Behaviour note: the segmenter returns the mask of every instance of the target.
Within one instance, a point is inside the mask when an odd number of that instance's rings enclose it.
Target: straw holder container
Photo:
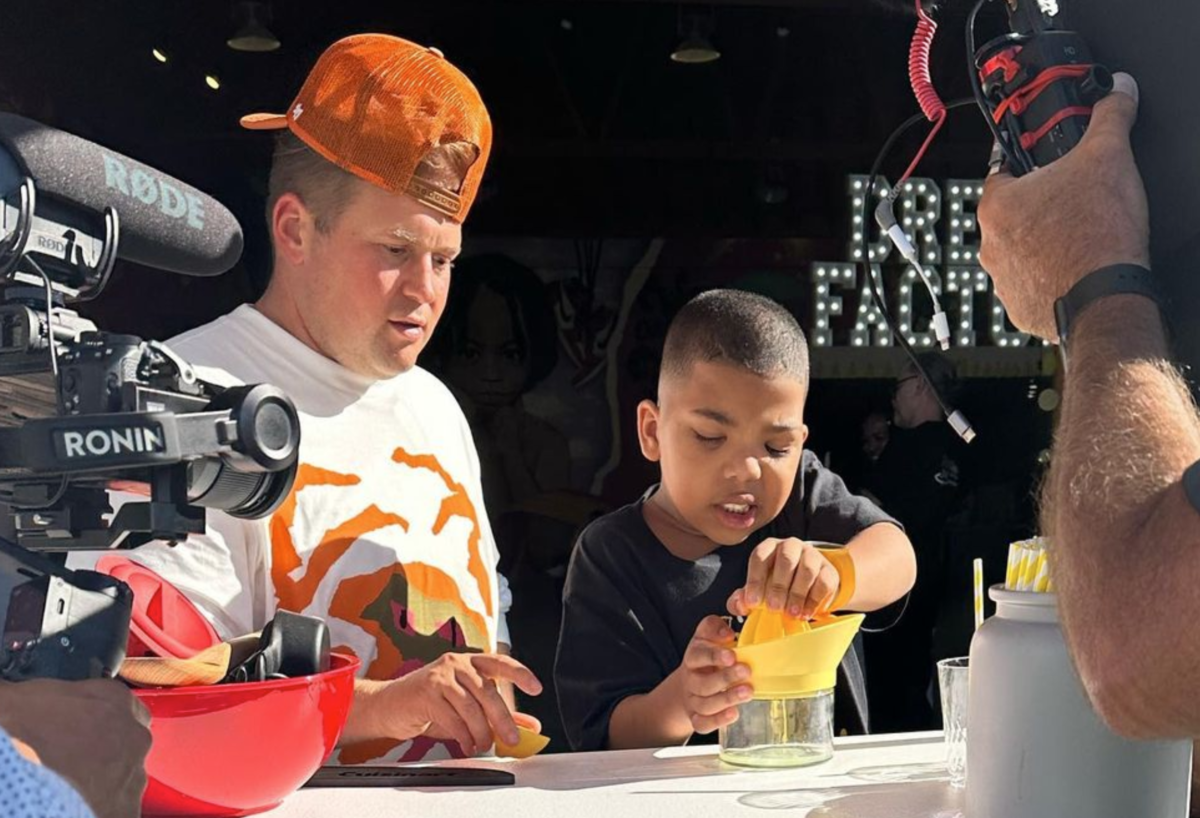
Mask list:
[[[1189,806],[1192,744],[1188,741],[1141,742],[1124,739],[1109,730],[1092,709],[1068,653],[1059,624],[1056,594],[1009,591],[994,585],[989,595],[997,604],[997,614],[986,621],[973,638],[970,651],[970,685],[967,730],[967,817],[981,818],[1187,818]]]

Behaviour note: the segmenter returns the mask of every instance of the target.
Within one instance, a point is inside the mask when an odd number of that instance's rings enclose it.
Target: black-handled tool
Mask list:
[[[409,788],[432,787],[508,786],[515,784],[515,776],[511,772],[487,768],[436,766],[403,767],[380,765],[357,765],[337,766],[323,766],[303,787],[308,788],[349,787]]]

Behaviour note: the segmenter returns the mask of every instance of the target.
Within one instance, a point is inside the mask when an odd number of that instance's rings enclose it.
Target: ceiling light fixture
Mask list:
[[[231,49],[244,52],[269,52],[280,48],[281,42],[268,27],[271,20],[271,12],[269,6],[262,2],[237,2],[234,7],[235,34],[226,42]]]
[[[712,43],[706,33],[702,30],[700,17],[691,15],[690,22],[690,29],[670,55],[672,61],[685,64],[702,64],[714,62],[720,58],[721,54]],[[683,26],[679,25],[679,31],[682,35]],[[713,27],[711,19],[707,28]]]

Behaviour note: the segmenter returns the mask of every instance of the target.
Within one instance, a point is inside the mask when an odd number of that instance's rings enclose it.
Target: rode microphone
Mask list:
[[[244,248],[241,228],[233,214],[213,198],[136,160],[68,133],[10,114],[0,114],[0,256],[32,252],[57,269],[57,280],[75,289],[79,298],[102,287],[114,255],[137,263],[184,275],[213,277],[234,266]]]

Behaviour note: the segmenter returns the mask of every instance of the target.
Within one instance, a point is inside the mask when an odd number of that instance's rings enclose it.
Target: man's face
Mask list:
[[[321,352],[356,373],[377,378],[389,378],[413,367],[429,340],[446,306],[452,262],[462,249],[462,225],[427,208],[408,196],[391,194],[367,182],[356,182],[357,192],[326,233],[311,229],[293,296],[307,335]]]
[[[684,527],[720,545],[738,545],[780,513],[792,491],[808,429],[803,422],[806,388],[792,377],[763,378],[736,367],[718,363],[697,362],[686,376],[663,379],[658,406],[648,401],[639,406],[639,428],[644,455],[660,462],[662,474],[661,500],[669,513]]]

